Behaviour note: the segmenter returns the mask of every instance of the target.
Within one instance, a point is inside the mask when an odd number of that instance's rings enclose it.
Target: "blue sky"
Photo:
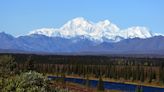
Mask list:
[[[59,28],[60,27],[69,20],[70,20],[77,17],[83,17],[91,21],[96,22],[107,19],[109,20],[123,29],[126,28],[133,26],[144,26],[148,27],[151,31],[164,34],[164,0],[0,0],[0,30],[13,35],[22,35],[27,33],[35,29],[47,27],[47,28],[51,27],[55,28]]]

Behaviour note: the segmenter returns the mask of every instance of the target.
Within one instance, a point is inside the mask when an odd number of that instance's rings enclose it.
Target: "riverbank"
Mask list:
[[[160,88],[164,88],[164,85],[155,83],[147,83],[143,82],[145,83],[136,81],[131,82],[133,81],[123,80],[118,80],[106,78],[103,78],[103,81],[107,82],[120,83],[133,85],[142,86],[153,87]],[[69,75],[64,76],[67,78],[74,78],[83,79],[87,79],[82,77],[81,77],[77,75],[72,75],[74,76],[70,75],[72,76]],[[98,80],[98,78],[90,77],[89,76],[89,80]],[[47,76],[55,76],[57,75],[47,74]]]

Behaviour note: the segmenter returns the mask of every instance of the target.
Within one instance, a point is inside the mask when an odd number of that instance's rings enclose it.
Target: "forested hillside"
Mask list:
[[[163,85],[164,83],[164,58],[154,58],[148,57],[142,58],[137,57],[132,57],[104,56],[72,56],[52,55],[38,55],[18,54],[11,54],[13,55],[10,55],[14,57],[14,61],[17,62],[17,68],[20,70],[25,70],[27,69],[34,70],[41,73],[47,74],[53,74],[59,76],[63,75],[61,74],[72,76],[76,75],[77,76],[84,77],[88,76],[94,78],[99,78],[100,75],[104,78],[106,78],[118,80],[130,81],[134,82],[137,81],[149,83],[155,83]]]

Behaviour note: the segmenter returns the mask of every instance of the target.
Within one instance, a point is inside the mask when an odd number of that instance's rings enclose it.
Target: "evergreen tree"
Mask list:
[[[104,83],[100,74],[99,79],[97,86],[97,90],[102,91],[104,91]]]
[[[150,68],[149,73],[149,83],[151,83],[153,78],[153,73],[152,68]]]
[[[86,76],[85,85],[88,87],[90,87],[89,77],[88,73]]]
[[[142,66],[141,70],[140,81],[143,82],[144,82],[144,76],[145,78],[144,73],[144,68]]]
[[[61,83],[65,85],[66,84],[65,77],[66,79],[65,73],[61,73]]]
[[[14,62],[14,58],[12,56],[4,55],[2,56],[0,56],[0,92],[3,92],[1,91],[4,86],[6,83],[6,79],[14,75],[15,75],[16,71],[15,67],[16,69],[16,62]]]
[[[34,62],[31,58],[31,57],[30,55],[27,59],[26,63],[26,67],[25,71],[27,68],[28,72],[30,70],[34,70],[35,69],[34,66]]]
[[[163,85],[164,83],[164,67],[161,65],[159,69],[159,80]]]

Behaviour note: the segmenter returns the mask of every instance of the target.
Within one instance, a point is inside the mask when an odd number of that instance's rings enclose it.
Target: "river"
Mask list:
[[[131,84],[119,83],[112,82],[104,81],[104,87],[105,89],[120,90],[124,92],[135,92],[135,91],[138,86],[136,85]],[[143,92],[164,92],[164,88],[153,87],[145,86],[139,86],[142,88]],[[65,78],[65,81],[76,83],[81,84],[85,84],[86,80],[77,78]],[[91,87],[97,87],[98,80],[89,80],[89,83]],[[54,79],[59,78],[61,77],[49,76],[48,75],[48,79]]]

